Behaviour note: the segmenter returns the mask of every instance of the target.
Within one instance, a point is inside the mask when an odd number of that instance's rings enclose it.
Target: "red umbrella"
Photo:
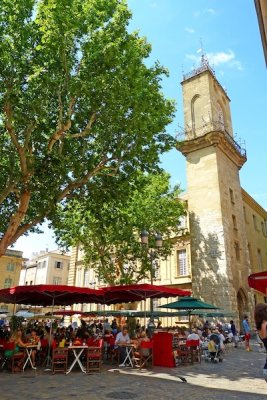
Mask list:
[[[248,277],[248,283],[250,287],[257,290],[265,295],[267,294],[267,271],[262,271],[264,272],[260,272],[252,274]]]
[[[28,286],[19,286],[3,289],[0,290],[0,302],[18,304],[23,304],[47,306],[62,305],[71,305],[75,303],[101,303],[101,296],[98,290],[81,287],[62,285],[30,285]]]
[[[188,290],[173,288],[161,285],[143,284],[130,284],[132,285],[127,285],[111,286],[100,289],[102,291],[104,300],[103,301],[104,304],[111,304],[131,302],[145,300],[148,298],[174,297],[183,296],[190,296],[191,292]]]
[[[55,310],[53,314],[55,315],[64,316],[82,315],[83,315],[83,312],[78,310],[69,310],[65,309],[67,310]]]
[[[101,296],[98,290],[81,287],[62,285],[31,285],[27,286],[18,286],[0,290],[0,302],[18,304],[24,304],[48,306],[52,306],[52,317],[53,315],[53,307],[56,305],[71,305],[75,303],[97,303],[101,302]],[[50,353],[50,340],[49,342],[49,346],[46,365],[49,368],[51,360]],[[52,333],[52,324],[50,324],[50,336]]]

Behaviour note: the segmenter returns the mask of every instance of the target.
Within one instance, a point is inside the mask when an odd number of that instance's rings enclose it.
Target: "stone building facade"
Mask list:
[[[21,270],[23,267],[24,261],[23,257],[23,252],[16,250],[8,249],[4,256],[0,257],[0,289],[7,288],[15,286],[19,284],[19,279]],[[13,311],[13,305],[1,303],[0,306],[0,311],[8,313]]]
[[[19,285],[37,285],[41,284],[56,285],[66,285],[68,281],[69,267],[70,260],[70,256],[58,250],[53,251],[42,251],[33,255],[31,259],[26,261],[21,271],[19,282]]]

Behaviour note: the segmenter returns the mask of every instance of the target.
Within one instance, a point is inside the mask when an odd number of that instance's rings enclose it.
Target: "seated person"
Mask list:
[[[150,349],[148,348],[142,348],[141,345],[142,342],[150,342],[150,340],[145,331],[142,331],[139,337],[137,344],[137,352],[134,354],[136,355],[140,354],[138,355],[148,356],[150,352]]]
[[[79,337],[75,336],[77,337],[74,337],[72,345],[75,346],[82,346],[83,342],[83,339]]]
[[[117,334],[115,341],[115,346],[119,346],[123,344],[130,343],[130,338],[128,332],[127,326],[123,326],[122,331]],[[119,359],[120,363],[123,363],[125,359],[126,355],[126,348],[124,347],[120,347],[119,355]]]
[[[200,336],[198,334],[196,329],[194,329],[187,337],[187,341],[193,340],[197,340],[200,341]]]
[[[15,372],[17,369],[17,371],[21,370],[21,368],[24,362],[24,352],[20,348],[24,348],[28,345],[22,339],[22,337],[23,333],[21,329],[16,330],[18,331],[14,331],[10,338],[8,342],[14,344],[14,348],[12,349],[6,349],[4,353],[5,357],[10,358],[15,354],[19,356],[20,355],[21,356],[21,360],[17,365]]]
[[[30,333],[30,335],[28,339],[28,344],[39,346],[38,347],[40,346],[40,338],[41,337],[37,336],[37,331],[34,329],[32,329]],[[35,366],[35,362],[36,356],[37,347],[34,350],[33,348],[31,355],[33,366]]]

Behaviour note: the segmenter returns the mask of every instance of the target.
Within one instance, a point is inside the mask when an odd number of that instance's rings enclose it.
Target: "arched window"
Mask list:
[[[200,96],[201,95],[197,94],[192,98],[191,103],[191,112],[192,128],[192,132],[194,137],[196,136],[196,132],[197,130],[200,126],[200,122],[198,114],[196,112],[196,103]]]
[[[219,102],[217,104],[217,120],[219,124],[220,128],[224,130],[225,126],[224,115],[223,110]]]

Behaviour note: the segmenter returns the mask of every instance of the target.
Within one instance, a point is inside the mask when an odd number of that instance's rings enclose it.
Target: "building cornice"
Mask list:
[[[177,148],[185,156],[193,152],[204,148],[213,146],[214,147],[218,147],[230,160],[234,162],[236,166],[240,169],[246,161],[247,159],[245,154],[240,153],[234,145],[226,138],[225,134],[221,131],[213,131],[207,133],[203,135],[190,140],[186,140],[178,143]]]
[[[249,205],[252,209],[254,209],[256,213],[262,217],[262,218],[266,220],[267,218],[267,211],[254,200],[242,187],[241,189],[242,197],[244,202]]]

